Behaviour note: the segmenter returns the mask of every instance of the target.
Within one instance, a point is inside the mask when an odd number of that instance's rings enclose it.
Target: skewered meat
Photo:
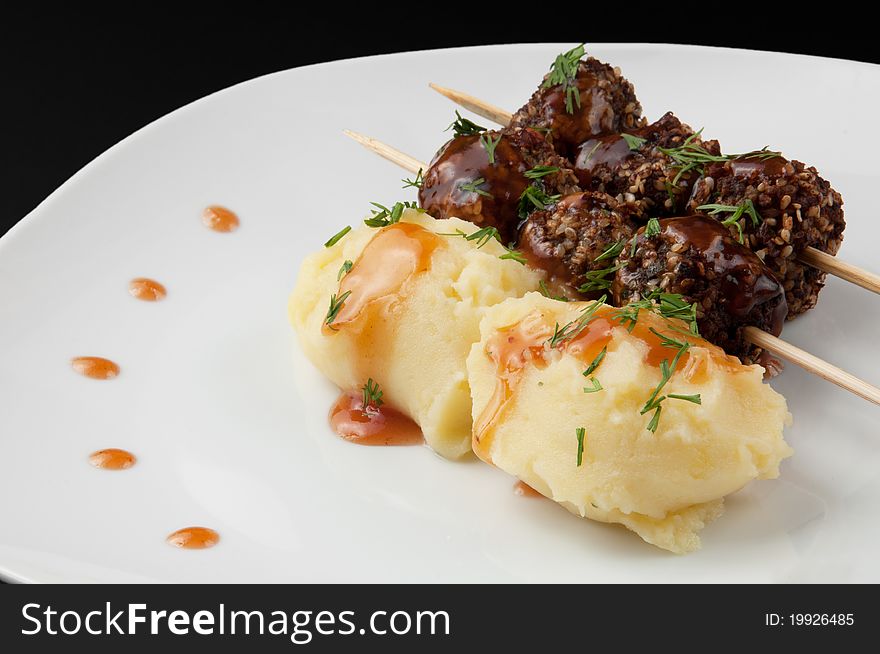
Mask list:
[[[510,125],[514,127],[531,127],[547,131],[554,146],[561,155],[571,158],[575,150],[581,143],[598,134],[631,130],[642,125],[641,106],[636,97],[632,84],[623,77],[619,70],[590,57],[577,63],[569,62],[573,76],[568,78],[563,71],[558,71],[559,61],[553,66],[558,68],[546,77],[544,82],[525,105],[514,114]],[[549,84],[560,72],[567,82]]]
[[[601,191],[637,202],[646,217],[677,216],[684,210],[699,174],[695,169],[687,170],[677,165],[674,159],[664,151],[682,146],[686,142],[703,147],[711,155],[721,155],[717,141],[704,141],[669,111],[655,123],[620,134],[614,133],[588,139],[577,148],[574,157],[574,167],[583,188]]]
[[[762,350],[746,342],[742,336],[742,328],[750,324],[779,336],[787,310],[785,296],[782,285],[755,254],[731,236],[725,227],[710,217],[695,215],[659,220],[659,230],[650,231],[651,223],[635,236],[635,251],[627,244],[617,260],[621,266],[616,274],[612,287],[615,305],[621,305],[647,297],[655,290],[680,294],[686,302],[696,304],[697,325],[703,337],[746,362],[757,362]]]
[[[521,215],[520,206],[523,193],[530,186],[538,184],[547,195],[564,194],[580,191],[576,177],[566,161],[555,152],[543,135],[533,130],[517,128],[458,136],[446,143],[435,156],[424,175],[419,195],[420,206],[435,218],[457,217],[474,223],[481,227],[496,227],[506,242],[515,240],[518,226],[525,216]],[[525,174],[537,167],[546,167],[540,177],[531,178]]]
[[[572,298],[596,298],[610,285],[617,254],[624,243],[630,240],[637,228],[631,217],[639,209],[631,203],[620,202],[604,193],[593,192],[573,194],[565,197],[550,208],[532,213],[525,224],[521,233],[518,247],[531,266],[546,270],[548,274],[548,286],[553,293]]]
[[[841,245],[845,224],[841,196],[817,172],[815,168],[768,153],[759,153],[729,161],[710,164],[705,168],[705,176],[696,183],[689,207],[692,211],[706,205],[734,208],[750,202],[754,209],[754,216],[742,210],[736,224],[729,225],[732,234],[738,237],[742,229],[744,242],[758,255],[781,282],[785,290],[790,319],[814,306],[825,279],[825,273],[799,262],[796,258],[809,246],[834,255]],[[719,218],[734,217],[729,214],[719,214]]]

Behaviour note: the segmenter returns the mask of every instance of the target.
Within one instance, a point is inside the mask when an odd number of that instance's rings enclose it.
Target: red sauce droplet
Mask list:
[[[89,456],[89,461],[93,467],[110,470],[123,470],[132,467],[137,461],[136,456],[125,450],[113,448],[98,450]]]
[[[134,278],[129,285],[129,293],[135,298],[143,301],[154,302],[165,298],[167,292],[165,286],[154,280],[146,278]]]
[[[212,529],[203,527],[188,527],[175,531],[166,538],[166,542],[173,546],[184,549],[204,549],[212,547],[218,543],[220,539],[219,534]]]
[[[513,488],[515,494],[519,496],[526,497],[544,497],[542,494],[524,482],[522,481],[517,481]]]
[[[358,392],[343,393],[331,409],[329,418],[331,426],[338,435],[347,440],[362,445],[398,446],[422,444],[424,440],[421,430],[416,423],[398,411],[384,404],[377,408],[371,405],[365,409],[362,394]]]
[[[231,232],[238,228],[239,224],[239,218],[235,213],[225,207],[213,205],[208,207],[203,211],[202,218],[203,223],[212,230],[219,232]]]
[[[76,372],[82,375],[93,379],[104,380],[112,379],[119,375],[120,369],[116,363],[105,358],[97,357],[77,357],[71,360],[71,365]]]
[[[332,325],[323,325],[324,333],[330,335],[357,321],[362,328],[372,322],[368,317],[371,308],[380,309],[400,296],[402,287],[413,276],[429,269],[433,252],[446,244],[441,237],[417,224],[400,222],[381,229],[367,245],[349,272],[343,277],[336,298],[346,298]]]

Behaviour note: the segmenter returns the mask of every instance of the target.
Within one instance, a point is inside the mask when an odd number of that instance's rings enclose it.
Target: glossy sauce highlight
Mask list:
[[[421,430],[413,420],[385,404],[378,407],[370,406],[365,408],[362,393],[356,392],[343,393],[331,409],[329,417],[331,428],[344,439],[361,445],[397,446],[422,444],[424,440]]]

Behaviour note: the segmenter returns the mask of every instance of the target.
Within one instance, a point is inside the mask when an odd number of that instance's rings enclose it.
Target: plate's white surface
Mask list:
[[[876,544],[880,538],[880,410],[791,366],[772,384],[787,397],[796,423],[786,436],[796,451],[777,480],[756,483],[729,499],[726,515],[703,532],[703,551],[682,558],[652,548],[624,529],[579,520],[550,502],[514,497],[511,478],[481,463],[448,463],[424,448],[363,448],[332,436],[325,415],[337,392],[300,355],[284,309],[301,259],[345,224],[356,224],[373,200],[385,203],[413,196],[399,187],[402,172],[342,136],[343,127],[365,132],[426,160],[441,144],[454,107],[427,87],[429,80],[468,90],[511,110],[523,104],[562,45],[494,47],[417,53],[332,63],[263,77],[203,99],[146,127],[92,162],[0,241],[0,572],[10,579],[48,581],[880,581]],[[766,53],[672,46],[596,46],[589,52],[624,69],[652,120],[669,108],[734,152],[770,145],[817,166],[843,195],[849,224],[841,256],[854,263],[878,270],[877,153],[876,107],[880,104],[880,68],[865,64]],[[785,329],[785,338],[876,383],[880,298],[831,278],[817,308]],[[208,551],[177,551],[163,542],[167,533],[192,524],[214,527],[223,535],[220,545]],[[86,380],[70,371],[69,358],[90,353],[119,361],[123,374],[111,383]],[[89,451],[123,446],[140,456],[136,468],[118,473],[95,470],[85,462]],[[243,223],[236,234],[215,234],[201,225],[200,210],[213,202],[237,210]],[[134,276],[151,276],[168,285],[168,300],[155,304],[134,301],[125,290]]]

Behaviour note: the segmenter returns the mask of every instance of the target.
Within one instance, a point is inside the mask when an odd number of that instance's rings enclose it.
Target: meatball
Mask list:
[[[550,75],[546,76],[544,82],[525,105],[514,114],[510,125],[514,127],[531,127],[547,131],[554,146],[561,155],[571,158],[574,151],[582,143],[597,134],[630,130],[640,126],[645,122],[641,117],[642,108],[636,97],[632,84],[621,75],[619,70],[590,57],[577,63],[572,85],[576,91],[569,96],[567,84],[549,85]],[[567,96],[570,101],[566,107]]]
[[[550,208],[532,213],[526,222],[520,236],[518,247],[532,267],[543,269],[548,272],[548,285],[552,292],[570,298],[597,298],[608,287],[613,276],[616,256],[625,242],[629,241],[636,231],[636,224],[631,217],[637,210],[636,205],[620,202],[602,192],[572,194],[565,197]],[[600,274],[588,277],[592,271]]]
[[[637,202],[646,217],[669,216],[680,215],[689,200],[693,186],[699,175],[696,169],[687,169],[674,160],[665,150],[681,147],[687,143],[689,147],[701,148],[711,155],[720,155],[720,147],[717,141],[704,141],[669,111],[655,123],[620,134],[609,134],[588,139],[577,148],[574,157],[574,167],[583,188],[601,191]]]
[[[576,177],[566,161],[559,156],[540,133],[527,129],[506,129],[478,134],[458,136],[446,143],[435,156],[424,175],[419,194],[420,206],[435,218],[457,217],[474,223],[482,227],[496,227],[506,242],[515,240],[518,227],[524,217],[520,215],[520,201],[525,190],[532,185],[539,185],[548,195],[565,194],[580,191]],[[541,166],[546,167],[539,177],[527,176],[527,172]]]
[[[809,246],[834,255],[840,247],[845,226],[841,196],[817,172],[815,168],[768,153],[758,153],[707,166],[704,177],[696,183],[689,206],[691,211],[715,211],[721,219],[734,217],[732,213],[722,213],[749,201],[755,212],[743,212],[736,224],[729,225],[730,233],[739,238],[742,229],[742,239],[764,262],[782,283],[785,290],[790,319],[814,307],[825,279],[825,273],[799,262],[798,256]]]
[[[620,305],[644,298],[657,288],[664,292],[681,294],[687,303],[696,303],[697,325],[703,338],[721,347],[728,353],[740,357],[745,363],[758,362],[762,350],[744,340],[741,332],[745,326],[752,325],[776,335],[780,334],[787,311],[785,295],[782,285],[755,254],[730,235],[727,229],[717,221],[705,216],[695,215],[659,220],[659,232],[647,236],[644,227],[635,237],[635,252],[628,243],[617,260],[622,265],[617,272],[612,287],[615,304]]]

